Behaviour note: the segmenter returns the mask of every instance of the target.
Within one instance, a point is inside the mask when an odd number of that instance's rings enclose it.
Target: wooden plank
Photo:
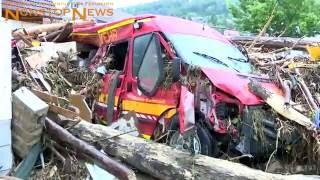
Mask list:
[[[67,104],[69,104],[69,101],[67,99],[53,95],[46,92],[41,91],[34,89],[32,89],[32,92],[36,95],[41,99],[46,102],[50,104],[53,104],[58,105],[62,103]]]
[[[75,119],[80,116],[79,115],[79,114],[70,110],[63,108],[50,104],[49,107],[49,111],[54,113],[59,114],[69,119]]]
[[[57,124],[53,121],[46,117],[45,121],[46,129],[49,135],[53,138],[68,145],[78,152],[85,155],[102,168],[114,175],[119,179],[122,180],[135,180],[136,178],[134,171],[125,166],[119,162],[115,160],[112,159],[95,148],[94,146],[90,145],[82,140],[77,138],[65,129]]]
[[[261,98],[277,112],[288,119],[297,123],[307,128],[308,129],[312,129],[314,126],[313,122],[307,117],[300,113],[290,106],[286,106],[285,103],[285,98],[264,88],[261,84],[255,81],[250,81],[249,86],[250,91]]]
[[[69,97],[69,101],[71,105],[77,107],[79,110],[79,116],[84,120],[89,121],[87,122],[92,122],[92,112],[91,110],[85,101],[85,97],[81,95],[73,94],[72,93]]]

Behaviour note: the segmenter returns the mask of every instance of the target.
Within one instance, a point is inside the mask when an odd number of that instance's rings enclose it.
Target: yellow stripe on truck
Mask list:
[[[146,134],[142,134],[142,137],[145,139],[149,139],[147,140],[151,139],[151,136]]]
[[[162,104],[152,103],[138,101],[128,100],[123,100],[122,103],[122,107],[124,111],[133,111],[139,113],[157,116],[159,116],[164,112],[169,109],[171,109],[166,114],[165,118],[170,118],[174,115],[175,115],[177,110],[176,110],[175,106]],[[99,99],[98,101],[106,104],[107,102],[108,95],[106,94],[100,94]],[[119,97],[117,95],[115,98],[115,106],[119,105],[118,104]]]
[[[137,20],[133,19],[130,19],[123,21],[113,25],[109,26],[106,27],[101,29],[96,32],[92,33],[81,33],[75,32],[77,33],[72,33],[72,35],[85,36],[97,36],[98,34],[102,34],[114,29],[118,29],[117,28],[131,24],[132,24]],[[138,20],[138,22],[150,22],[151,20],[151,18],[148,18],[144,19]]]
[[[122,106],[124,110],[129,111],[134,111],[140,113],[148,114],[152,115],[159,116],[165,111],[168,109],[173,108],[173,106],[166,105],[162,104],[156,104],[143,102],[137,101],[127,100],[123,100],[122,103],[123,106]]]
[[[83,33],[75,32],[77,33],[72,33],[72,35],[85,36],[96,36],[100,34],[102,34],[114,29],[127,25],[134,23],[135,21],[134,19],[130,19],[125,21],[109,26],[108,26],[97,31],[98,32],[90,33]]]
[[[107,104],[108,94],[101,93],[99,96],[98,101],[99,102]],[[118,104],[119,97],[117,96],[115,96],[115,106],[119,105]]]
[[[81,36],[98,36],[98,34],[96,33],[82,33],[74,32],[76,33],[72,33],[72,35]]]
[[[128,19],[130,20],[126,20],[116,24],[109,26],[106,27],[99,30],[98,31],[99,34],[104,33],[110,30],[118,28],[126,25],[133,24],[135,21],[135,19]]]

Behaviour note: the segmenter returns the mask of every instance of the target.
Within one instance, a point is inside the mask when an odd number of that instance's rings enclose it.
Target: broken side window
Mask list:
[[[108,54],[104,60],[107,65],[107,69],[122,71],[123,71],[125,64],[126,57],[128,50],[128,41],[127,41],[119,43],[110,45],[110,49]]]
[[[142,60],[145,53],[148,45],[150,42],[152,35],[153,34],[149,34],[141,36],[135,38],[134,43],[133,61],[133,75],[134,77],[137,76]]]

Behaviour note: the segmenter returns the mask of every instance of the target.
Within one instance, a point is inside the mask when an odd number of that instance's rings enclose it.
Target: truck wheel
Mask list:
[[[242,135],[243,139],[242,139],[245,151],[244,152],[248,154],[252,154],[256,159],[267,160],[276,147],[277,132],[276,125],[276,119],[271,111],[262,108],[258,106],[249,108],[247,115],[245,117],[242,130]]]
[[[172,134],[169,140],[169,145],[180,150],[188,152],[192,152],[196,154],[201,154],[215,157],[218,155],[218,151],[217,144],[216,140],[212,137],[207,129],[199,124],[196,124],[196,134],[185,137],[181,136],[179,131],[177,130]]]

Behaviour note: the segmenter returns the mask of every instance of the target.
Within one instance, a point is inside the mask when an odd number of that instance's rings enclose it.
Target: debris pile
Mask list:
[[[285,148],[290,155],[288,158],[290,166],[286,168],[293,168],[299,166],[298,164],[304,164],[305,168],[313,172],[319,172],[320,148],[320,140],[319,133],[320,121],[319,117],[320,109],[320,100],[319,95],[320,91],[320,46],[320,41],[314,39],[300,38],[287,38],[259,37],[255,38],[249,37],[233,37],[232,40],[238,45],[242,47],[254,66],[256,73],[266,75],[283,90],[284,98],[277,97],[276,95],[270,95],[263,98],[277,113],[282,114],[278,118],[280,125],[279,130],[281,130],[279,136],[285,136],[294,133],[296,142],[292,146]],[[255,93],[258,95],[263,96],[260,91]]]
[[[276,83],[281,87],[286,94],[286,103],[294,106],[305,115],[310,118],[315,118],[315,115],[319,108],[320,102],[319,102],[320,78],[319,74],[320,70],[320,42],[308,41],[302,39],[286,38],[269,38],[260,41],[248,50],[247,48],[247,53],[257,73],[267,75]],[[242,45],[250,44],[250,41],[242,41],[235,38],[234,41],[239,44]],[[244,39],[243,37],[239,39]],[[319,124],[317,124],[318,128]]]
[[[92,57],[91,50],[96,52],[95,48],[82,45],[70,40],[70,36],[73,27],[81,24],[63,24],[40,25],[39,27],[14,31],[13,34],[14,39],[12,51],[13,55],[12,64],[12,75],[13,83],[12,90],[17,96],[13,100],[14,117],[13,118],[13,145],[16,156],[17,167],[13,170],[12,175],[23,179],[27,178],[31,175],[30,179],[44,178],[69,178],[84,179],[94,175],[95,171],[91,173],[88,171],[90,164],[98,164],[101,168],[106,170],[120,179],[135,179],[135,173],[123,165],[109,158],[103,153],[92,146],[75,137],[57,123],[58,122],[63,124],[63,120],[72,120],[70,129],[82,120],[92,120],[91,108],[85,100],[83,96],[79,95],[81,90],[94,83],[95,79],[94,73],[90,70],[88,66]],[[41,168],[32,172],[33,166]],[[55,119],[56,123],[48,118],[48,117]],[[79,48],[86,48],[82,52]],[[89,23],[81,23],[85,26]],[[37,159],[40,153],[40,161]]]
[[[15,168],[11,174],[21,178],[28,178],[32,173],[32,178],[36,179],[46,176],[50,178],[68,178],[71,174],[75,178],[84,179],[97,173],[90,164],[94,164],[120,179],[137,179],[137,169],[155,178],[170,179],[203,179],[214,176],[222,178],[269,179],[300,178],[309,178],[305,176],[288,176],[271,174],[249,168],[243,165],[200,155],[192,156],[188,153],[179,151],[173,148],[127,135],[132,132],[120,132],[108,127],[92,123],[94,102],[101,88],[99,71],[105,71],[97,66],[96,61],[112,66],[118,66],[110,63],[110,58],[101,54],[101,49],[77,42],[72,41],[71,34],[74,27],[87,27],[93,22],[76,22],[75,24],[65,23],[45,25],[28,29],[21,29],[13,32],[14,39],[13,44],[12,75],[13,83],[12,90],[14,94],[13,105],[16,115],[13,121],[14,131],[23,129],[24,135],[13,133],[15,138],[13,145],[17,155]],[[318,74],[320,70],[318,59],[312,59],[309,53],[296,53],[295,47],[300,43],[296,43],[291,47],[263,47],[262,43],[246,50],[258,74],[266,74],[283,89],[284,97],[261,90],[260,84],[250,83],[249,88],[270,105],[279,116],[277,119],[279,124],[278,136],[296,135],[296,143],[286,149],[285,156],[281,162],[289,162],[295,167],[299,164],[309,165],[312,173],[319,174],[320,157],[319,140],[317,129],[320,124],[320,94],[320,78]],[[267,167],[272,165],[273,154],[278,153],[276,148],[268,162]],[[174,64],[170,64],[165,74],[171,74],[171,69]],[[166,84],[172,84],[173,80],[167,77]],[[22,137],[29,138],[29,141],[20,141]],[[300,173],[306,170],[288,170]],[[40,169],[31,172],[34,166]],[[26,117],[34,119],[26,122]],[[188,77],[180,81],[189,81]],[[30,101],[39,103],[30,105]],[[240,45],[243,41],[235,41]]]

